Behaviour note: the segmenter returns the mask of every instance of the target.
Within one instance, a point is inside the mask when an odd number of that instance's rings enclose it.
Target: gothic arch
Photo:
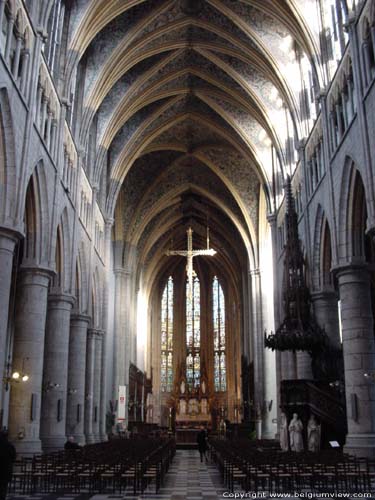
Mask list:
[[[332,251],[330,226],[324,210],[319,203],[317,210],[315,225],[313,245],[312,285],[315,292],[332,286],[332,278],[331,274],[332,260]]]
[[[76,308],[79,312],[84,313],[88,313],[88,265],[87,258],[83,242],[79,248],[77,257],[76,262],[75,273],[75,292],[77,301],[76,304]]]
[[[71,257],[70,259],[71,251],[71,238],[69,226],[68,213],[66,207],[65,207],[62,213],[59,225],[58,224],[56,235],[55,261],[56,265],[56,275],[53,280],[53,285],[61,290],[61,291],[66,292],[70,291],[71,287]]]
[[[342,180],[342,188],[340,196],[339,215],[339,233],[338,237],[339,245],[339,263],[344,264],[354,259],[358,261],[364,261],[365,257],[365,247],[364,240],[366,229],[367,215],[366,192],[366,188],[362,180],[362,176],[357,166],[351,157],[347,157],[344,164]]]
[[[91,323],[93,328],[100,329],[103,327],[103,315],[102,313],[103,297],[102,280],[98,268],[96,267],[93,275],[92,290],[92,312]]]
[[[0,212],[1,216],[0,223],[13,226],[15,225],[15,205],[17,184],[16,179],[17,175],[16,166],[13,120],[11,114],[9,102],[8,92],[6,88],[1,88],[0,91]]]
[[[43,163],[39,162],[35,168],[29,180],[26,191],[24,212],[25,234],[25,239],[24,264],[36,264],[48,266],[49,258],[49,235],[48,198],[46,181]]]

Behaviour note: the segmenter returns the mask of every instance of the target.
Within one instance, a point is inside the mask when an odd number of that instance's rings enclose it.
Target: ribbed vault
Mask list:
[[[205,227],[210,224],[213,244],[221,249],[216,261],[225,268],[233,280],[238,281],[243,268],[256,269],[259,265],[259,217],[263,218],[278,205],[286,173],[292,173],[296,161],[295,144],[306,135],[313,122],[312,112],[300,104],[306,97],[306,81],[317,92],[324,79],[316,49],[319,28],[306,22],[310,0],[287,0],[283,2],[268,0],[137,0],[125,2],[118,0],[72,2],[65,84],[65,94],[71,95],[73,82],[81,81],[83,90],[82,107],[74,112],[78,117],[75,133],[88,156],[92,137],[97,148],[91,155],[90,180],[101,189],[102,208],[107,216],[115,218],[114,236],[119,248],[116,265],[135,266],[137,274],[149,292],[155,278],[162,273],[167,261],[165,253],[171,241],[182,248],[186,245],[186,230],[189,224],[194,228],[197,245],[205,246]],[[188,215],[186,205],[194,207]],[[266,203],[259,204],[261,194]]]

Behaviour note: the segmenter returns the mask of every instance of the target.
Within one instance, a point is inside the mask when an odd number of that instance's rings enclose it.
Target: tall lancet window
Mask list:
[[[191,291],[189,283],[186,286],[186,345],[187,349],[186,368],[186,380],[189,388],[195,388],[199,386],[200,382],[200,283],[198,277],[193,277],[193,286]]]
[[[213,280],[213,320],[214,342],[214,383],[215,391],[226,391],[226,343],[225,320],[225,306],[224,293],[217,277],[215,276]]]
[[[172,392],[173,376],[173,278],[170,276],[164,289],[161,304],[161,388],[163,392]]]

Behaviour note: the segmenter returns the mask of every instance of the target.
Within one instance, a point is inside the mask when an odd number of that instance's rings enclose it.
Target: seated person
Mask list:
[[[81,448],[81,447],[77,442],[76,444],[74,436],[69,436],[68,439],[64,445],[64,449],[67,450],[76,450]]]

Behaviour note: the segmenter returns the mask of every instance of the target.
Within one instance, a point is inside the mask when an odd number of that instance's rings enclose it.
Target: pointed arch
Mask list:
[[[339,219],[339,257],[340,263],[346,263],[354,258],[358,260],[365,260],[365,237],[367,218],[366,189],[359,169],[351,157],[347,157],[344,164],[342,180],[342,188],[340,196]]]
[[[322,290],[324,288],[330,288],[332,285],[332,276],[331,272],[332,264],[332,250],[330,226],[324,210],[321,205],[318,205],[315,222],[314,239],[314,244],[312,274],[312,282],[314,291]]]
[[[71,244],[71,238],[69,226],[69,221],[67,208],[65,207],[62,213],[56,234],[56,242],[55,255],[56,275],[53,280],[53,286],[58,288],[64,292],[69,292],[71,288],[71,250],[70,252]]]
[[[93,275],[92,294],[92,315],[91,319],[93,328],[101,329],[103,326],[102,303],[103,303],[102,298],[103,300],[102,280],[98,268],[96,267]]]
[[[25,200],[24,220],[25,232],[25,242],[24,263],[31,264],[36,264],[48,266],[49,244],[49,217],[47,188],[43,163],[40,162],[35,168],[31,176],[27,186]]]

